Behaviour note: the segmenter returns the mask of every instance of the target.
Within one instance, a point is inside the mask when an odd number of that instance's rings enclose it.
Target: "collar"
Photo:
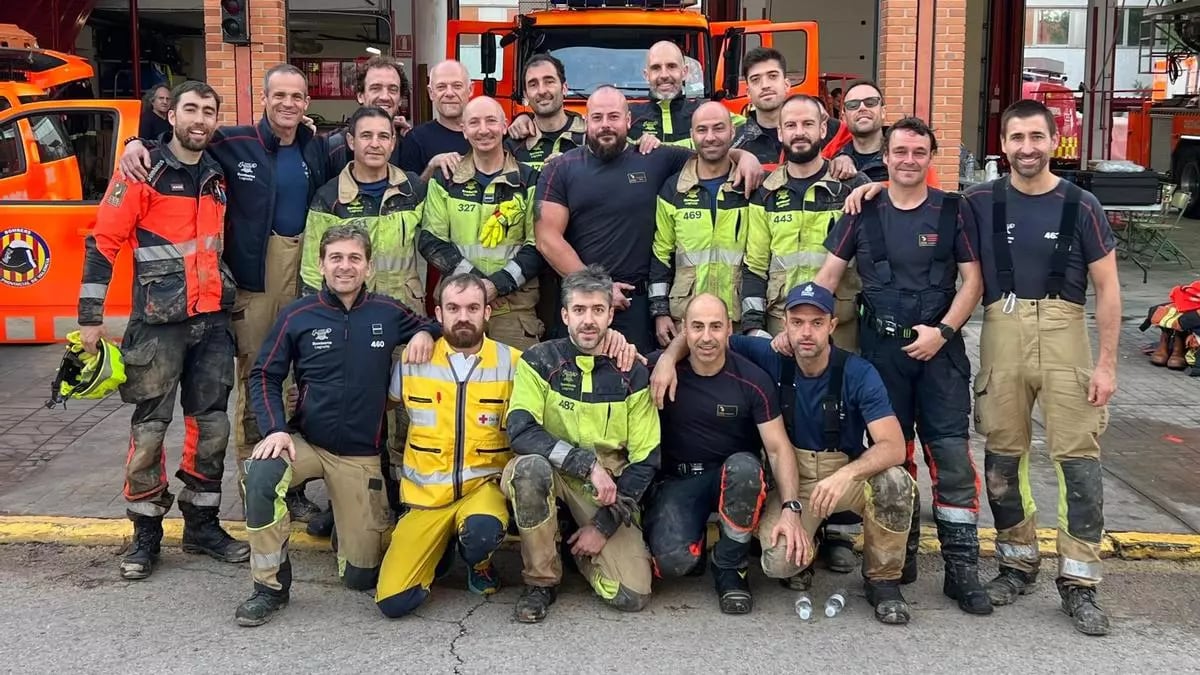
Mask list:
[[[348,204],[354,201],[360,193],[360,189],[358,183],[352,174],[353,160],[351,160],[338,176],[338,202]],[[401,169],[389,163],[388,170],[388,180],[389,190],[398,189],[402,191],[408,184],[407,174]]]
[[[451,347],[443,335],[436,340],[433,349],[431,357],[431,361],[435,359],[441,359],[448,362],[450,356],[458,352]],[[485,335],[482,340],[480,349],[474,355],[469,355],[482,361],[487,354],[495,350],[495,342],[490,338]]]
[[[504,159],[500,172],[492,181],[494,183],[499,182],[508,184],[513,187],[520,187],[519,182],[520,165],[510,153],[505,150],[503,155]],[[471,151],[460,161],[451,177],[451,183],[460,185],[474,179],[476,174],[479,169],[476,163],[473,151]]]
[[[775,191],[785,187],[788,183],[790,177],[787,171],[787,163],[783,162],[775,170],[771,172],[763,182],[762,187],[768,191]],[[815,186],[820,186],[832,193],[832,190],[828,187],[827,183],[832,182],[839,182],[830,175],[829,168],[829,162],[825,161],[825,173],[816,181]]]
[[[214,177],[223,178],[224,174],[220,166],[211,156],[209,152],[205,151],[201,155],[198,163],[201,169],[198,188],[202,186]],[[184,165],[174,154],[169,145],[169,134],[163,134],[157,147],[160,161],[168,167],[174,170],[182,170]]]
[[[685,164],[680,174],[676,187],[677,192],[681,194],[686,193],[699,184],[700,180],[698,176],[698,158],[692,157]],[[730,176],[734,175],[737,169],[738,164],[736,159],[730,157],[732,163],[730,169],[722,186],[723,190],[730,189]]]
[[[346,309],[336,294],[332,291],[323,280],[322,285],[318,295],[322,303],[331,307],[345,311]],[[350,309],[355,309],[362,305],[366,298],[367,292],[365,283],[360,289]]]
[[[260,141],[267,150],[272,153],[277,152],[280,146],[280,142],[278,137],[271,128],[265,113],[256,126],[256,128]],[[313,136],[312,130],[306,125],[302,123],[298,125],[295,138],[295,143],[302,149],[306,146],[308,142]]]
[[[548,132],[559,138],[566,135],[586,134],[586,121],[583,116],[577,113],[567,110],[566,115],[568,119],[567,125],[563,128],[555,132]],[[536,145],[544,140],[548,140],[547,132],[542,132],[533,135],[525,139],[524,144],[527,149],[533,149]]]

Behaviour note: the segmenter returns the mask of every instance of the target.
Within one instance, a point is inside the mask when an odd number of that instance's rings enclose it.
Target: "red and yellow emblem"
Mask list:
[[[10,228],[0,231],[0,282],[7,286],[24,287],[33,285],[44,277],[50,266],[50,251],[44,239],[36,233],[24,228]]]

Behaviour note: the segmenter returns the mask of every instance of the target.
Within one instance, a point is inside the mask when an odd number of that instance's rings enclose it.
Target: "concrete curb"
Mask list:
[[[0,516],[0,544],[43,543],[73,546],[122,546],[129,542],[132,532],[131,522],[123,518],[115,519],[42,516]],[[1102,545],[1102,557],[1129,560],[1200,560],[1200,535],[1130,532],[1110,532],[1105,535]],[[294,523],[289,547],[294,550],[330,550],[330,541],[309,536],[303,523]],[[164,522],[164,546],[179,546],[184,522],[177,518],[166,518]],[[1056,555],[1056,529],[1038,529],[1039,548],[1044,558]],[[920,548],[922,553],[937,553],[940,549],[935,527],[923,527]],[[995,529],[980,527],[980,549],[983,556],[994,556]],[[222,524],[232,536],[244,540],[246,535],[243,521],[227,521]],[[710,525],[709,539],[715,541],[716,527]],[[514,546],[518,539],[510,536],[505,545]]]

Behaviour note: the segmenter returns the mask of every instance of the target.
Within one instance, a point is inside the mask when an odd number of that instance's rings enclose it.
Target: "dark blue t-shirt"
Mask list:
[[[500,171],[490,174],[477,170],[475,176],[476,180],[479,184],[481,189],[486,189],[494,178],[500,174]]]
[[[893,415],[887,391],[877,370],[866,360],[856,355],[850,354],[845,365],[842,396],[846,411],[846,418],[841,425],[841,450],[854,460],[865,451],[864,439],[868,423]],[[795,447],[810,450],[824,450],[824,418],[821,409],[821,400],[827,392],[829,381],[829,369],[817,377],[807,378],[797,366],[795,381],[796,393],[792,442]],[[749,359],[765,371],[777,382],[780,376],[782,359],[789,358],[774,352],[767,338],[733,335],[730,339],[730,346],[733,351]]]
[[[728,179],[728,177],[718,177],[716,178],[699,180],[700,185],[703,186],[710,196],[710,214],[715,224],[717,215],[717,205],[721,187]]]
[[[437,155],[454,151],[464,156],[469,152],[470,147],[462,132],[450,129],[434,120],[417,126],[406,135],[401,150],[400,167],[407,171],[411,171],[420,175],[425,171],[430,160]]]
[[[273,231],[279,235],[295,237],[303,232],[308,210],[308,192],[309,170],[304,161],[299,143],[279,146],[276,156],[275,169],[276,180],[275,185],[274,214]]]
[[[365,182],[357,181],[360,192],[371,197],[378,198],[382,196],[389,186],[389,180],[386,178],[372,182]]]

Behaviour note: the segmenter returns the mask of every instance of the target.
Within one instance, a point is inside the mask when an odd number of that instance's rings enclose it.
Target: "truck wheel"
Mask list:
[[[1178,172],[1177,177],[1178,189],[1192,195],[1185,215],[1189,218],[1200,218],[1200,150],[1193,148],[1183,151],[1178,160]]]

